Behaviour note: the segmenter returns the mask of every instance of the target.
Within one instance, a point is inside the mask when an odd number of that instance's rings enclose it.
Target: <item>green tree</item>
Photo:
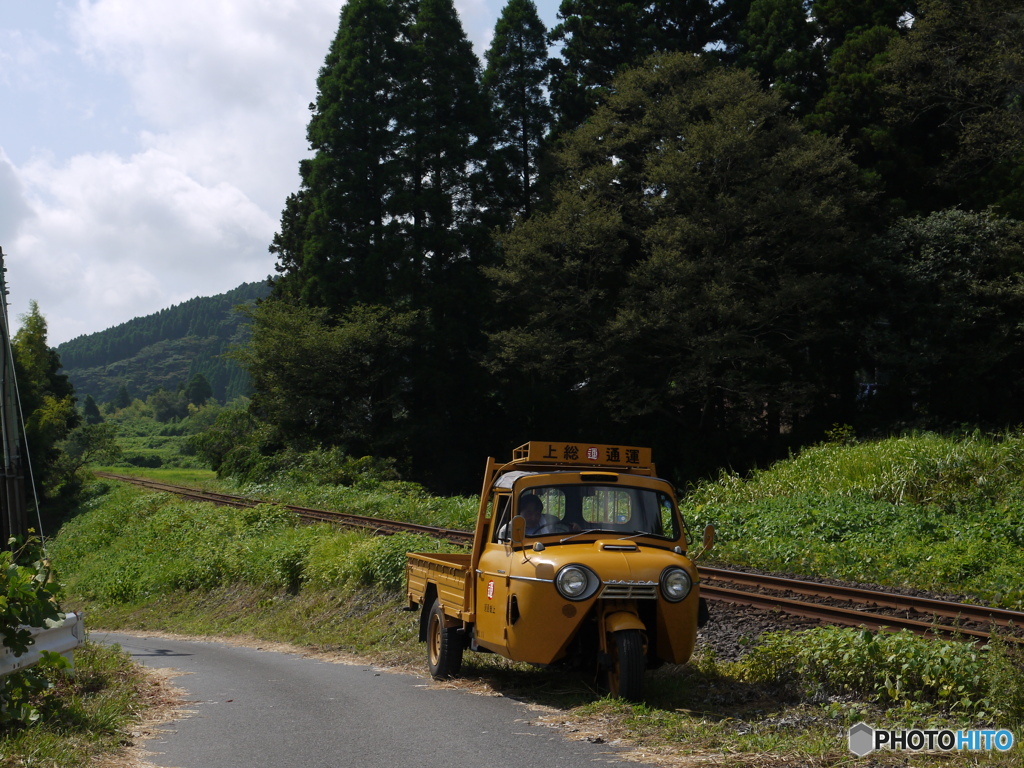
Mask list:
[[[75,483],[82,484],[85,480],[77,478],[78,473],[91,462],[101,461],[111,465],[122,458],[122,451],[118,443],[118,431],[114,425],[107,423],[87,423],[78,426],[60,443],[61,453],[59,468],[64,477],[64,482],[68,484]]]
[[[47,343],[47,324],[36,303],[31,301],[28,312],[19,318],[22,324],[12,340],[12,347],[22,411],[25,418],[25,439],[29,447],[33,474],[44,495],[53,496],[62,492],[59,475],[54,470],[59,457],[58,443],[82,421],[75,404],[74,391],[67,377],[59,373],[61,366],[59,355]]]
[[[637,65],[652,53],[671,51],[699,52],[719,38],[718,24],[723,12],[731,8],[730,3],[715,3],[708,0],[655,0],[641,3],[618,0],[562,0],[558,13],[559,23],[550,33],[550,42],[561,43],[560,58],[552,63],[551,100],[556,116],[556,133],[572,130],[586,120],[608,90],[615,76],[626,68]]]
[[[670,464],[736,458],[714,452],[716,444],[778,446],[781,427],[808,429],[854,406],[858,354],[859,286],[869,265],[856,254],[857,225],[869,197],[859,189],[857,170],[835,140],[805,134],[777,94],[763,92],[748,72],[710,67],[696,56],[660,55],[615,80],[614,92],[585,125],[567,138],[559,155],[565,180],[556,187],[552,211],[522,223],[502,239],[505,261],[493,274],[508,299],[512,327],[495,335],[495,364],[513,384],[533,383],[533,397],[583,422],[575,431],[601,427],[627,438],[624,426],[651,435]]]
[[[153,394],[148,397],[146,403],[152,410],[156,421],[163,423],[176,419],[185,418],[188,414],[188,403],[182,392],[169,392],[160,386]]]
[[[493,101],[498,137],[496,151],[505,166],[503,173],[510,181],[507,208],[515,215],[529,217],[539,198],[538,188],[542,150],[551,119],[551,112],[543,86],[547,76],[547,53],[546,30],[538,15],[534,0],[509,0],[497,22],[491,44],[487,52],[483,82]]]
[[[1024,334],[1019,321],[1024,311],[1024,222],[997,217],[990,212],[971,212],[953,209],[897,221],[877,246],[885,255],[886,270],[877,277],[887,297],[885,314],[869,326],[881,376],[879,393],[873,406],[888,420],[912,421],[932,428],[969,423],[999,427],[1024,422]]]
[[[359,305],[336,321],[325,309],[295,306],[279,301],[268,301],[247,311],[252,321],[252,342],[234,354],[256,384],[250,410],[254,417],[273,426],[277,437],[265,439],[264,444],[308,449],[320,446],[342,446],[355,455],[395,456],[404,452],[408,413],[409,357],[417,345],[420,318],[417,312],[400,313],[384,308]],[[223,460],[226,452],[214,445],[207,452]]]
[[[198,407],[204,406],[212,396],[213,392],[211,385],[201,373],[196,373],[190,379],[184,389],[183,393],[187,402]]]
[[[103,421],[103,417],[95,401],[91,395],[86,395],[83,405],[83,416],[88,424],[98,424]]]
[[[237,469],[244,456],[251,464],[253,457],[258,457],[271,430],[269,426],[257,420],[248,409],[227,408],[220,411],[208,428],[191,437],[188,444],[190,449],[207,463],[220,476],[230,472],[224,472],[226,461],[231,469]],[[233,465],[231,461],[231,454],[235,454]]]
[[[126,384],[122,382],[119,386],[117,393],[113,401],[113,405],[118,409],[122,409],[131,405],[132,399],[128,391]]]
[[[962,204],[978,211],[992,205],[1017,218],[1024,218],[1024,76],[1024,15],[1017,0],[920,0],[912,28],[905,37],[892,45],[885,71],[888,115],[909,158],[902,171],[910,183],[905,188],[911,210],[923,212]]]

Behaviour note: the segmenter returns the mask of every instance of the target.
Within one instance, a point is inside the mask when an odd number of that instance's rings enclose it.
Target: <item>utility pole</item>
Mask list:
[[[10,536],[27,536],[27,515],[24,480],[23,447],[19,426],[20,421],[14,364],[9,325],[7,300],[6,269],[2,247],[0,247],[0,347],[0,430],[2,434],[3,464],[0,491],[0,548],[5,548]]]

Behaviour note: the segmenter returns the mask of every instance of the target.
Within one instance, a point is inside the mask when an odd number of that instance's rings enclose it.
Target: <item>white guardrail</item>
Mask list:
[[[17,656],[6,646],[0,645],[0,677],[36,664],[40,658],[40,651],[47,651],[59,653],[73,663],[73,650],[83,643],[84,631],[84,618],[76,613],[67,613],[61,623],[53,627],[45,628],[29,627],[35,641],[24,654]]]

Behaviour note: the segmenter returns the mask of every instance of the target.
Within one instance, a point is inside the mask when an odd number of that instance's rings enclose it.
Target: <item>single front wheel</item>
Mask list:
[[[646,666],[645,651],[642,633],[637,629],[625,629],[613,633],[615,656],[613,663],[607,674],[607,684],[609,695],[631,701],[639,701],[643,698],[644,676]]]
[[[435,600],[429,614],[427,631],[428,667],[431,676],[437,679],[449,678],[458,675],[461,669],[463,652],[462,638],[457,628],[445,628],[445,617],[439,600]]]

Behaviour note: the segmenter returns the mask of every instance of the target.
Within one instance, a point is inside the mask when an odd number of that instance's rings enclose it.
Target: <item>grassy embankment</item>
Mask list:
[[[805,574],[817,574],[886,585],[901,585],[966,596],[971,600],[1024,611],[1024,433],[991,438],[975,434],[952,440],[931,433],[876,442],[845,445],[835,443],[818,446],[745,479],[724,474],[717,482],[704,484],[688,495],[683,514],[690,520],[715,523],[721,534],[716,556],[732,563]]]
[[[230,511],[104,484],[61,533],[51,550],[75,607],[87,609],[91,627],[164,630],[200,634],[234,634],[359,653],[385,664],[423,666],[423,648],[415,641],[413,616],[397,611],[405,550],[443,547],[427,539],[403,536],[373,538],[320,526],[297,526],[280,507]],[[492,656],[466,654],[468,680],[558,708],[557,719],[609,737],[628,736],[649,753],[702,754],[728,765],[770,765],[784,758],[818,766],[849,762],[844,728],[860,719],[881,726],[1018,727],[1024,719],[1024,675],[1019,655],[1002,645],[982,651],[969,644],[827,628],[797,635],[780,635],[738,664],[701,656],[688,666],[650,673],[648,703],[635,706],[597,699],[587,680],[505,662]],[[693,490],[684,507],[695,527],[712,520],[720,529],[719,559],[756,566],[969,593],[980,599],[1018,607],[1024,587],[1019,549],[1024,528],[1024,438],[948,440],[928,435],[870,444],[820,446],[745,480],[728,477]],[[358,488],[277,486],[248,490],[308,504],[464,528],[473,517],[473,499],[435,499],[410,484],[365,482]],[[955,754],[914,758],[922,765],[1019,764],[1020,747],[1005,755]],[[904,764],[905,753],[880,754],[881,764]]]

